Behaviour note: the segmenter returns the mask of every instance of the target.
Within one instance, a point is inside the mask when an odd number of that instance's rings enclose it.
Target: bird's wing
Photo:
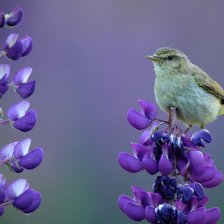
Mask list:
[[[208,75],[203,70],[196,66],[195,66],[193,74],[192,74],[197,84],[202,88],[213,95],[219,98],[219,99],[224,101],[224,91],[222,87]]]

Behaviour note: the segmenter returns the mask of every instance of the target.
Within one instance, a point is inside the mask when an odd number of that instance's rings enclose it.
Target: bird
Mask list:
[[[153,62],[155,74],[155,79],[154,92],[156,101],[159,107],[165,112],[170,113],[170,108],[175,108],[177,119],[183,122],[188,127],[195,125],[204,128],[207,124],[216,120],[219,115],[224,115],[224,89],[204,71],[199,67],[191,62],[185,54],[179,50],[167,47],[163,47],[158,49],[153,55],[144,56]]]

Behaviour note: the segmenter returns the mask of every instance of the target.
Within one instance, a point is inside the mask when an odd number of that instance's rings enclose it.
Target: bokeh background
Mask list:
[[[186,53],[190,59],[201,67],[224,87],[224,64],[223,60],[224,44],[223,12],[224,4],[222,0],[211,1],[207,0],[200,1],[190,0],[186,1],[172,0],[168,1],[156,0],[65,0],[61,1],[55,0],[0,0],[0,8],[7,12],[19,5],[24,9],[25,15],[22,24],[14,29],[0,30],[0,40],[2,44],[10,32],[14,32],[23,34],[27,33],[32,36],[34,43],[33,51],[29,56],[14,62],[1,58],[1,63],[9,63],[12,67],[12,73],[25,66],[33,66],[32,77],[37,80],[37,88],[35,93],[30,99],[32,105],[38,112],[38,122],[34,130],[26,134],[17,132],[9,127],[1,128],[0,133],[1,146],[10,142],[30,136],[32,140],[32,147],[41,146],[45,149],[45,158],[42,166],[31,172],[26,171],[20,175],[12,174],[7,169],[1,168],[9,181],[19,177],[26,177],[34,188],[42,192],[43,196],[43,202],[41,208],[36,212],[28,216],[9,208],[0,222],[4,224],[40,224],[44,223],[53,224],[67,223],[86,224],[104,223],[111,224],[121,223],[125,224],[134,223],[121,213],[117,205],[117,198],[121,193],[130,194],[130,185],[136,185],[151,190],[151,186],[155,178],[144,172],[133,175],[122,170],[117,163],[117,155],[121,150],[132,151],[128,142],[137,140],[139,135],[126,121],[126,110],[131,107],[138,107],[136,100],[140,98],[155,102],[153,93],[154,75],[152,64],[143,57],[147,54],[152,54],[157,48],[165,46],[177,48]],[[224,129],[224,119],[220,117],[217,121],[207,126],[214,136],[214,142],[208,146],[208,151],[212,154],[218,168],[223,170],[224,143],[223,139]],[[224,212],[223,200],[224,186],[207,191],[210,197],[209,207],[214,206],[220,206]],[[7,93],[1,101],[1,105],[5,110],[13,103],[20,99],[12,91]],[[159,115],[164,118],[162,111]],[[224,223],[224,219],[218,223]]]

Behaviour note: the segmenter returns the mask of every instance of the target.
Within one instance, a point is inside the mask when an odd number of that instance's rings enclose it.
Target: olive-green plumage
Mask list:
[[[218,115],[224,115],[224,91],[220,85],[215,81],[205,72],[200,68],[192,63],[190,61],[186,55],[180,51],[172,48],[161,48],[152,56],[147,56],[145,57],[153,61],[156,76],[154,89],[156,100],[161,109],[167,112],[169,112],[171,106],[177,108],[177,117],[187,125],[199,125],[203,127],[208,123],[214,121]]]

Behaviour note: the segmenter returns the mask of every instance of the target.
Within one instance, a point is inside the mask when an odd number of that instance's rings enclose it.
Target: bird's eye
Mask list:
[[[174,57],[170,55],[171,56],[169,56],[166,58],[170,61],[172,61]]]

